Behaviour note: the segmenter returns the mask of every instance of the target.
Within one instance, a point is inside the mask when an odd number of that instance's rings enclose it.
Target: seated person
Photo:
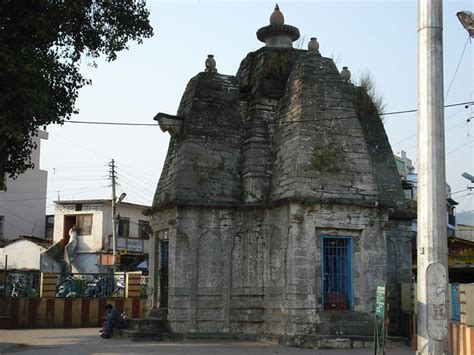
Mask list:
[[[125,325],[121,313],[118,309],[114,308],[110,303],[105,306],[106,317],[105,315],[105,326],[103,327],[102,338],[111,338],[112,333],[115,328],[122,329]]]

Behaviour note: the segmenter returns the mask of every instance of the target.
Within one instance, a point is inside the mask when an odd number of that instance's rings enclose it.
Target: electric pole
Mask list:
[[[116,185],[115,164],[114,160],[113,158],[110,164],[110,171],[112,183],[112,200],[111,204],[112,208],[112,241],[113,263],[113,268],[114,274],[116,271],[116,259],[117,251],[116,228],[117,223],[116,214]]]
[[[419,178],[417,216],[418,223],[417,242],[417,307],[418,311],[417,332],[417,354],[441,355],[445,352],[448,326],[447,287],[447,247],[446,194],[444,129],[444,111],[442,17],[442,0],[419,0],[418,5],[418,174]]]

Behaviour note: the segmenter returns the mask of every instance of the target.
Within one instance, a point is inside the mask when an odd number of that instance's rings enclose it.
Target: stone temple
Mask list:
[[[411,280],[411,222],[391,148],[376,108],[364,89],[351,84],[347,67],[341,74],[332,59],[321,56],[316,38],[311,39],[307,50],[294,49],[292,43],[299,38],[299,29],[284,23],[284,16],[277,7],[271,16],[269,25],[258,30],[256,37],[266,45],[243,58],[236,75],[219,74],[212,54],[206,61],[206,69],[191,79],[186,87],[176,115],[160,113],[155,117],[162,129],[171,135],[168,152],[154,198],[152,210],[154,234],[150,251],[150,314],[167,314],[168,331],[175,333],[222,333],[277,337],[289,344],[299,344],[304,337],[331,334],[370,335],[374,329],[370,319],[375,307],[376,284],[388,283],[390,293],[390,327],[395,334],[399,325],[397,283]]]

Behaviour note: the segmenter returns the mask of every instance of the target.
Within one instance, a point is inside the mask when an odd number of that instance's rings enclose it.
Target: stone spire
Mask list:
[[[278,4],[276,4],[274,11],[270,17],[270,25],[284,25],[284,17],[282,13],[279,8]]]
[[[270,15],[270,25],[260,28],[257,32],[257,37],[260,41],[265,43],[268,47],[278,47],[283,48],[288,47],[292,47],[292,43],[298,39],[300,35],[298,28],[293,26],[284,24],[284,17],[282,13],[279,8],[278,4],[276,4],[274,12]]]

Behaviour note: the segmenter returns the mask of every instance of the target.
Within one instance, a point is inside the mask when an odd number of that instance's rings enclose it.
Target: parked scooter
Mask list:
[[[68,276],[63,283],[59,286],[58,291],[56,295],[58,297],[63,297],[70,298],[77,297],[78,295],[77,291],[75,289],[75,284],[74,284],[72,276]]]

